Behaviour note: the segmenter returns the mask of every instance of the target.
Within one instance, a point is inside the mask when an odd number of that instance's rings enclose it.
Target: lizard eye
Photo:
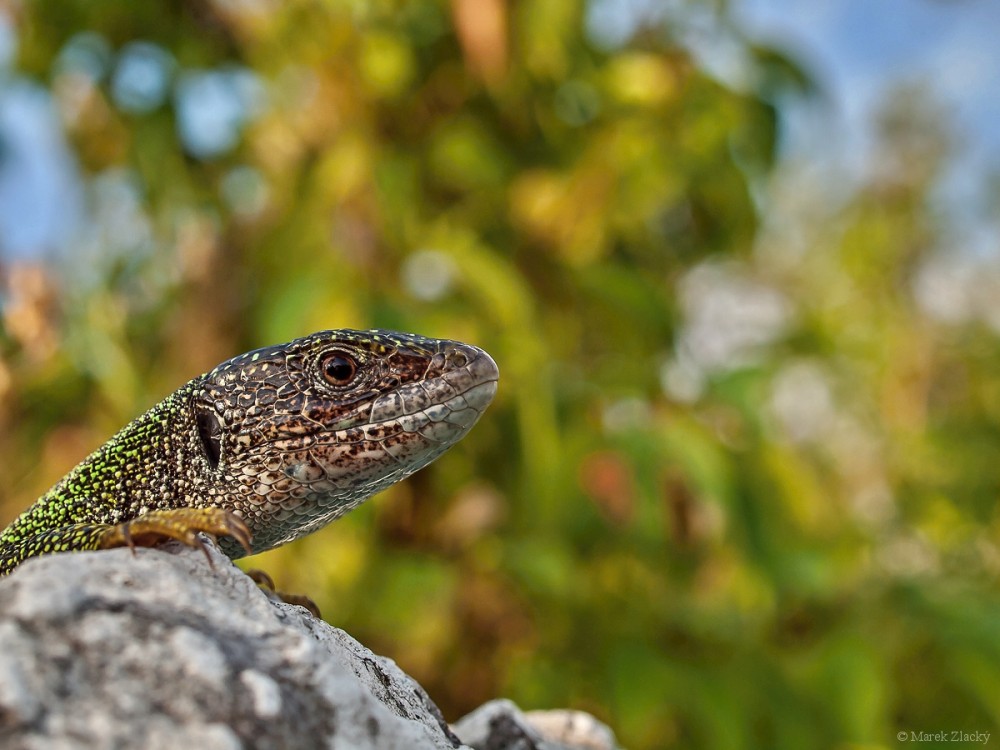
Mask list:
[[[358,365],[355,359],[342,352],[334,352],[327,355],[321,360],[320,369],[324,377],[329,384],[342,387],[349,384],[354,378],[358,370]]]

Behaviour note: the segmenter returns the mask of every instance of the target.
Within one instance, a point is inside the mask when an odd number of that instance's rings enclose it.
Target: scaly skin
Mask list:
[[[465,435],[493,399],[498,379],[496,364],[482,349],[455,342],[385,331],[332,330],[243,354],[190,381],[130,424],[68,474],[0,534],[0,576],[30,557],[51,552],[153,544],[171,537],[195,545],[199,530],[220,536],[222,550],[235,559],[248,552],[251,534],[254,553],[267,550],[319,529],[374,494],[429,464]]]

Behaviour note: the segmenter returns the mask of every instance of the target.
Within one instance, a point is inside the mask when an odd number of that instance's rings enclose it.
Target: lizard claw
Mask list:
[[[242,546],[248,554],[252,554],[251,533],[243,520],[234,513],[217,508],[180,508],[151,511],[128,521],[109,527],[101,536],[99,548],[104,549],[126,546],[134,551],[137,546],[150,547],[169,540],[175,540],[191,547],[200,547],[212,563],[199,533],[206,533],[214,536],[229,536]]]
[[[264,571],[259,569],[250,569],[245,571],[248,576],[257,584],[257,586],[275,596],[286,603],[303,607],[309,611],[315,618],[322,619],[320,611],[318,607],[312,599],[305,595],[293,594],[277,590],[275,585],[271,576]]]

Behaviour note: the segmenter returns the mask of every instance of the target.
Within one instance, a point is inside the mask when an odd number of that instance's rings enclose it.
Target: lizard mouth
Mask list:
[[[298,453],[299,459],[283,468],[286,476],[309,487],[313,496],[326,495],[326,502],[345,503],[345,511],[370,495],[426,466],[458,441],[475,425],[495,396],[499,374],[496,363],[485,351],[469,345],[455,343],[443,352],[444,363],[436,376],[424,380],[407,383],[379,396],[372,402],[366,419],[336,428],[314,432],[308,448]]]
[[[485,351],[469,345],[457,344],[443,354],[444,363],[441,373],[435,377],[404,385],[375,399],[371,407],[369,425],[385,425],[397,421],[409,432],[422,429],[427,425],[421,423],[423,417],[431,424],[456,426],[465,431],[475,423],[495,396],[499,374],[496,363]],[[448,432],[448,427],[440,427],[441,431]]]
[[[417,382],[406,384],[377,398],[372,404],[368,423],[358,428],[359,441],[375,452],[382,452],[406,468],[405,474],[409,474],[433,460],[466,434],[480,418],[495,396],[499,374],[496,363],[485,351],[468,345],[456,344],[445,355],[445,364],[439,376]],[[399,474],[391,470],[394,482]]]

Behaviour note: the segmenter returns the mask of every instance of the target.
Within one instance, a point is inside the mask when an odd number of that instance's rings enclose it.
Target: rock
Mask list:
[[[0,582],[0,747],[13,749],[126,748],[232,750],[264,748],[409,749],[466,748],[459,736],[475,748],[558,750],[571,747],[590,750],[606,746],[560,743],[537,722],[508,702],[491,702],[450,728],[424,690],[389,659],[375,655],[344,632],[310,616],[303,608],[272,600],[225,557],[211,548],[212,568],[199,551],[170,545],[162,548],[53,555],[29,560]]]
[[[452,728],[463,742],[478,750],[617,750],[616,740],[610,729],[589,714],[580,711],[558,710],[522,712],[515,704],[506,700],[494,700],[485,704],[457,722]]]
[[[162,550],[121,550],[99,553],[48,556],[29,561],[0,583],[0,742],[3,748],[272,748],[455,748],[461,745],[422,688],[387,659],[374,655],[346,634],[310,616],[304,609],[272,601],[226,558],[213,551],[214,570],[194,549],[166,555]]]

